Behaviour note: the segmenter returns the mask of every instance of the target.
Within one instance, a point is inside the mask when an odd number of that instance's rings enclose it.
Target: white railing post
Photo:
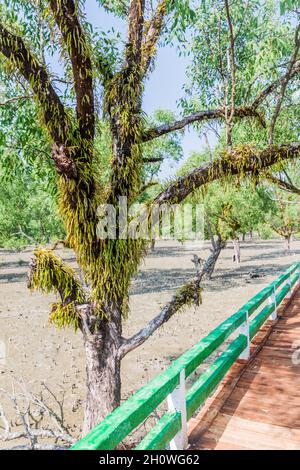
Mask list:
[[[298,279],[296,283],[297,287],[297,289],[300,285],[300,265],[299,265],[296,271],[297,275],[298,275]]]
[[[289,291],[287,295],[287,298],[290,298],[292,294],[291,289],[292,291],[292,284],[291,279],[292,281],[291,276],[291,274],[288,279],[289,289]]]
[[[170,442],[169,447],[170,450],[181,450],[186,449],[188,445],[187,424],[186,399],[185,376],[185,370],[183,369],[180,373],[180,381],[179,385],[172,393],[168,395],[167,399],[168,407],[169,412],[181,412],[181,429],[174,437]]]
[[[269,304],[273,304],[274,302],[274,309],[271,314],[270,313],[269,319],[273,321],[277,319],[277,308],[276,297],[276,293],[275,284],[273,287],[273,291],[271,295],[268,299]]]
[[[247,340],[247,345],[245,349],[242,352],[239,357],[239,359],[245,360],[249,360],[250,356],[250,339],[249,322],[249,318],[248,311],[246,311],[246,321],[240,326],[239,333],[246,336]]]

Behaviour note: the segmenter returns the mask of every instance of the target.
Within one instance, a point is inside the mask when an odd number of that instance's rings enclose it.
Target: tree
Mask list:
[[[16,101],[10,97],[12,90],[7,88],[1,104],[0,125],[0,179],[2,190],[0,197],[1,202],[0,237],[0,246],[17,248],[36,243],[47,243],[54,239],[54,249],[60,244],[68,246],[60,219],[57,215],[57,187],[55,170],[49,157],[51,152],[45,133],[39,126],[37,113],[34,106],[26,96]],[[148,143],[145,147],[143,155],[144,165],[142,179],[143,183],[139,199],[144,201],[150,198],[159,183],[158,176],[163,162],[167,162],[171,165],[182,158],[181,138],[180,134],[168,134]],[[109,181],[110,149],[111,145],[109,129],[105,121],[100,121],[96,124],[102,129],[96,134],[95,143],[96,152],[101,156],[101,179],[104,185]],[[158,125],[174,119],[173,113],[165,110],[157,110],[152,117],[148,118],[148,125]],[[27,191],[26,201],[21,201],[21,196]]]
[[[0,197],[0,246],[10,248],[21,248],[28,245],[43,244],[48,243],[53,238],[61,238],[65,235],[60,219],[57,215],[57,207],[55,198],[46,186],[49,180],[40,178],[37,186],[35,176],[30,172],[15,179],[7,179],[0,169],[1,192]],[[24,200],[21,196],[28,193],[28,197]]]
[[[290,253],[291,247],[291,242],[292,236],[300,232],[300,217],[299,200],[299,196],[287,195],[282,192],[276,191],[275,194],[275,207],[269,213],[266,221],[271,228],[279,235],[285,239],[287,253]]]
[[[255,230],[265,221],[265,215],[271,206],[269,196],[263,186],[255,188],[250,184],[246,182],[241,182],[237,187],[233,182],[229,183],[225,188],[218,183],[212,185],[209,189],[205,203],[207,207],[206,211],[215,230],[223,241],[232,240],[234,251],[234,255],[233,260],[239,264],[241,259],[239,242],[240,236]]]
[[[144,255],[147,244],[146,240],[99,238],[97,228],[102,215],[99,209],[103,203],[118,208],[119,197],[126,197],[129,205],[138,200],[143,182],[143,151],[145,143],[196,122],[228,119],[226,106],[200,110],[171,122],[148,128],[142,113],[142,98],[145,81],[152,69],[158,43],[164,35],[193,22],[195,14],[187,2],[160,0],[152,10],[150,1],[145,9],[145,0],[132,0],[128,2],[98,2],[127,20],[128,32],[122,56],[116,58],[114,49],[92,31],[83,14],[84,3],[71,0],[52,0],[39,2],[39,6],[30,2],[6,0],[0,27],[0,52],[4,58],[3,72],[13,71],[34,98],[51,146],[51,157],[57,174],[60,212],[69,242],[76,254],[78,264],[85,276],[85,284],[81,283],[73,270],[50,250],[36,249],[30,268],[29,287],[59,293],[61,300],[53,305],[49,318],[59,327],[71,325],[82,332],[86,356],[87,392],[83,433],[87,432],[120,403],[120,363],[125,355],[145,342],[157,329],[186,304],[200,301],[202,271],[176,292],[171,300],[154,319],[131,338],[122,337],[122,321],[128,314],[128,291],[130,282]],[[196,189],[229,174],[253,174],[273,165],[299,156],[300,142],[281,142],[261,149],[247,145],[222,151],[219,157],[179,178],[162,190],[153,200],[156,205],[179,203]],[[262,83],[255,100],[237,105],[231,112],[232,119],[254,118],[262,122],[261,105],[288,78],[288,89],[300,69],[297,60],[290,70],[281,71],[277,62],[276,74],[269,73],[269,83]],[[101,176],[101,155],[97,153],[96,136],[102,129],[98,125],[100,112],[104,116],[110,132],[111,152],[108,180],[105,185]],[[45,42],[49,51],[60,49],[65,72],[66,89],[60,92],[45,61]],[[16,5],[21,13],[17,16]]]

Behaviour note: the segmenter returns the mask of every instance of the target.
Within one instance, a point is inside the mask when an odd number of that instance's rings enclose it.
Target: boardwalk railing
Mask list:
[[[167,398],[168,410],[135,449],[141,450],[152,449],[183,449],[187,447],[187,422],[215,389],[226,373],[237,359],[250,359],[250,342],[267,319],[275,320],[277,316],[277,308],[284,298],[289,296],[293,287],[296,283],[300,284],[300,262],[294,264],[274,281],[249,300],[242,308],[223,322],[195,345],[171,363],[167,369],[144,386],[112,412],[98,425],[72,447],[73,450],[108,450],[113,449],[138,426]],[[186,390],[185,379],[191,375],[225,340],[236,331],[236,336],[229,345],[195,382],[190,389]],[[251,316],[255,317],[249,322]]]

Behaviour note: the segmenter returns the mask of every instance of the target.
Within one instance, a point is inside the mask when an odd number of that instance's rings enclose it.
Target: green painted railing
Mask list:
[[[248,359],[250,353],[249,342],[268,318],[275,319],[278,306],[300,278],[300,262],[294,264],[274,281],[254,296],[239,310],[228,318],[190,349],[174,360],[168,368],[140,389],[111,413],[99,424],[73,446],[71,450],[108,450],[113,449],[140,424],[168,397],[169,409],[136,448],[137,450],[154,449],[165,449],[171,441],[171,448],[182,448],[186,446],[186,420],[190,419],[195,412],[215,389],[235,361],[239,358]],[[237,336],[212,364],[202,373],[189,390],[185,392],[185,378],[189,377],[233,332],[237,332]],[[249,323],[249,317],[258,310],[268,298],[269,302],[254,316],[253,320]]]

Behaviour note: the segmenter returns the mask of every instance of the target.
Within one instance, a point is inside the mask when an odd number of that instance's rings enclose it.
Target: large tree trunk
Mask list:
[[[86,382],[87,390],[84,414],[84,421],[82,434],[85,435],[111,412],[120,405],[121,389],[120,366],[120,359],[118,354],[120,335],[121,321],[119,320],[117,325],[112,316],[111,321],[100,320],[100,326],[97,325],[97,320],[94,330],[83,329],[83,333],[86,358]]]
[[[97,341],[85,340],[86,364],[86,381],[87,391],[84,414],[84,421],[82,435],[86,435],[91,429],[99,423],[112,411],[120,405],[121,386],[120,371],[120,362],[114,349],[109,353],[104,354],[97,346]]]

